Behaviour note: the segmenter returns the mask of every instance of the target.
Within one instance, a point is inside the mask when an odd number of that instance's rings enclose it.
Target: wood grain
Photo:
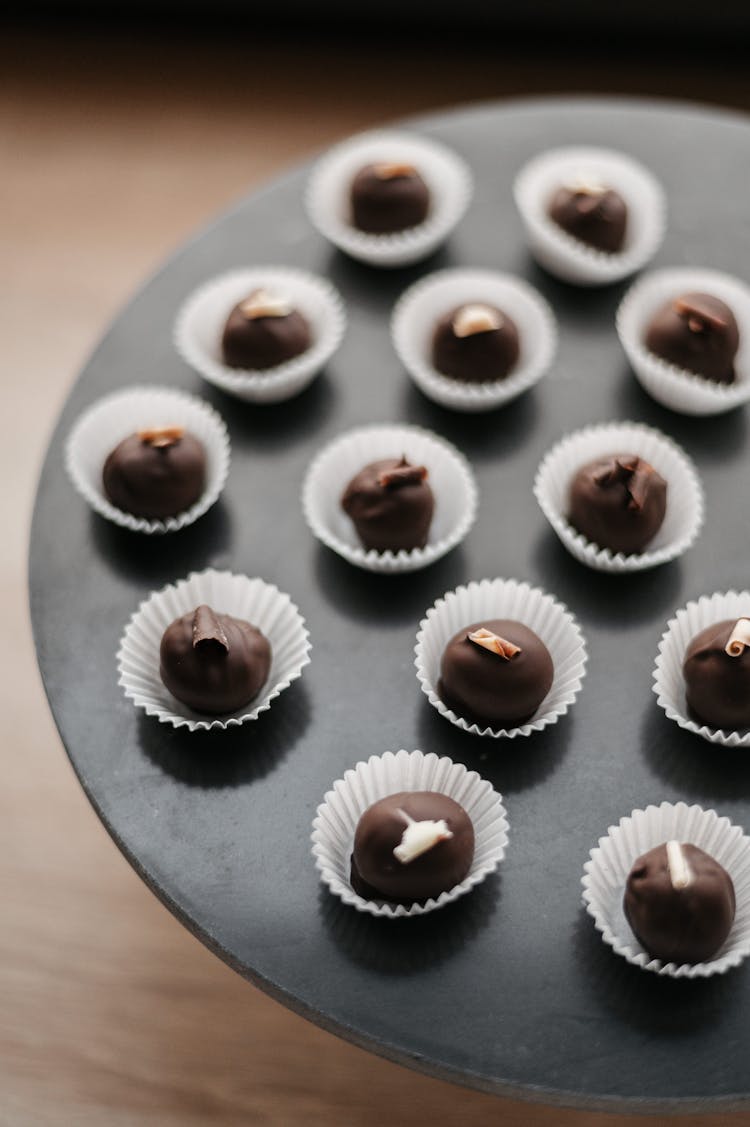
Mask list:
[[[404,114],[479,99],[553,91],[616,91],[696,98],[746,109],[750,98],[742,70],[713,73],[706,62],[573,58],[564,63],[495,47],[406,44],[393,52],[338,42],[292,47],[251,37],[230,43],[130,34],[121,28],[66,35],[15,29],[0,41],[0,319],[3,393],[1,497],[6,523],[0,562],[3,615],[4,780],[0,793],[0,1124],[4,1127],[231,1127],[241,1124],[381,1125],[385,1107],[393,1124],[478,1127],[488,1123],[537,1127],[627,1127],[639,1118],[567,1111],[506,1101],[426,1078],[360,1051],[295,1016],[240,979],[192,938],[149,893],[107,837],[74,778],[49,715],[33,656],[26,604],[26,547],[35,481],[51,428],[78,368],[111,317],[168,252],[232,200],[345,134]],[[696,1127],[750,1124],[750,1115],[691,1116]]]

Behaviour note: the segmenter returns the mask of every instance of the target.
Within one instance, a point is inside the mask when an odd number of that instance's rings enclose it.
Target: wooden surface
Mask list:
[[[229,970],[186,932],[139,881],[99,824],[70,769],[47,708],[35,664],[26,608],[26,546],[36,475],[56,415],[86,354],[124,301],[181,241],[237,197],[348,133],[405,114],[485,98],[564,91],[666,95],[749,109],[750,95],[742,65],[715,73],[699,60],[568,59],[566,63],[486,47],[404,46],[394,53],[337,44],[285,47],[251,38],[229,44],[106,32],[49,35],[14,29],[0,38],[0,371],[4,396],[0,489],[6,526],[0,558],[3,622],[4,777],[0,801],[0,1127],[233,1127],[245,1124],[380,1125],[384,1109],[394,1125],[530,1125],[534,1127],[622,1127],[642,1121],[636,1117],[582,1113],[504,1101],[429,1079],[353,1048],[286,1011]],[[750,1114],[691,1116],[696,1127],[750,1124]]]

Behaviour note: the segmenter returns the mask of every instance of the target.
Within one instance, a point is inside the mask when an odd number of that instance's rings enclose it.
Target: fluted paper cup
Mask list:
[[[554,315],[546,300],[529,284],[513,275],[492,270],[451,268],[432,273],[408,288],[395,305],[391,320],[391,334],[394,347],[401,361],[414,382],[427,397],[443,406],[457,411],[478,412],[495,409],[514,399],[539,381],[552,365],[557,343],[557,327]],[[437,320],[452,308],[467,303],[485,303],[497,307],[514,321],[519,331],[520,355],[515,367],[504,379],[475,383],[453,379],[439,372],[432,363],[432,337]]]
[[[544,591],[513,579],[496,578],[474,581],[445,594],[426,613],[416,637],[415,660],[417,679],[430,704],[451,723],[470,733],[495,739],[527,736],[557,722],[573,704],[581,688],[587,659],[585,641],[579,625],[567,608]],[[497,618],[519,621],[537,634],[549,651],[553,664],[553,682],[547,695],[531,718],[523,724],[511,728],[497,729],[471,722],[458,714],[441,700],[437,690],[443,653],[449,640],[463,628],[475,622]]]
[[[582,877],[584,903],[604,941],[629,962],[645,970],[675,978],[702,978],[722,973],[738,965],[750,951],[750,839],[726,817],[721,817],[713,810],[704,810],[699,806],[664,802],[633,812],[611,828],[591,852]],[[670,840],[675,840],[698,847],[710,855],[729,873],[734,886],[736,901],[736,914],[731,930],[723,946],[710,961],[692,964],[666,963],[649,955],[632,932],[623,910],[623,899],[628,875],[635,862],[642,854]]]
[[[348,430],[323,448],[310,465],[303,484],[302,505],[307,524],[318,539],[353,565],[373,572],[394,573],[413,571],[425,567],[439,559],[463,540],[474,523],[478,501],[474,474],[467,460],[454,446],[436,435],[419,427],[396,424],[377,424]],[[352,522],[341,506],[341,498],[348,483],[364,466],[374,461],[404,455],[413,464],[426,466],[435,501],[435,508],[427,543],[423,549],[378,552],[362,546]]]
[[[142,602],[127,624],[117,654],[119,681],[128,699],[161,722],[190,730],[226,729],[256,719],[298,677],[309,662],[310,643],[304,620],[290,597],[262,579],[209,569],[166,586]],[[265,635],[271,646],[271,665],[267,681],[253,700],[234,713],[216,717],[195,712],[169,692],[160,677],[160,644],[164,631],[174,620],[205,604],[214,610],[250,622]]]
[[[709,416],[733,409],[750,401],[750,287],[741,280],[719,271],[689,267],[678,267],[652,271],[640,278],[624,296],[616,314],[616,328],[622,346],[639,382],[653,399],[674,411],[695,416]],[[722,385],[674,365],[648,350],[644,342],[646,330],[653,316],[663,304],[687,292],[706,292],[722,300],[732,309],[738,324],[740,339],[735,364],[735,383]]]
[[[65,448],[66,469],[77,491],[98,514],[129,530],[149,534],[160,534],[177,531],[191,524],[201,516],[218,500],[228,475],[230,460],[230,445],[227,429],[221,416],[207,403],[182,391],[164,387],[134,386],[109,395],[93,404],[81,415],[69,434]],[[202,496],[186,511],[163,519],[137,517],[114,506],[104,493],[102,473],[106,458],[120,442],[138,430],[181,425],[203,444],[206,454],[206,482]]]
[[[660,565],[680,556],[694,543],[702,528],[704,517],[704,498],[702,485],[693,462],[679,446],[658,431],[638,423],[625,422],[593,425],[566,436],[547,453],[537,470],[533,490],[540,508],[565,547],[576,559],[594,569],[614,573],[629,573]],[[662,525],[644,553],[626,554],[598,546],[577,531],[568,521],[569,493],[573,478],[581,467],[601,456],[626,453],[635,454],[651,464],[667,482],[666,514]]]
[[[355,135],[334,146],[316,164],[308,181],[305,200],[310,221],[324,237],[351,257],[375,267],[388,268],[402,267],[419,261],[437,249],[447,238],[466,212],[473,192],[473,177],[469,166],[459,155],[440,142],[414,132],[377,130]],[[350,210],[350,187],[355,174],[365,165],[380,161],[409,163],[416,168],[427,185],[430,195],[430,211],[425,221],[417,226],[393,233],[377,234],[362,232],[352,225]]]
[[[750,729],[743,731],[717,729],[691,719],[688,714],[683,666],[686,651],[693,638],[703,630],[718,622],[733,618],[750,617],[750,591],[745,590],[738,592],[733,590],[700,597],[679,609],[669,621],[660,642],[653,677],[653,689],[659,705],[670,719],[686,730],[712,743],[731,748],[750,747]]]
[[[662,186],[647,168],[627,154],[609,149],[586,146],[568,146],[545,151],[533,158],[520,169],[514,184],[514,196],[532,255],[548,272],[571,284],[591,287],[611,284],[641,269],[655,254],[663,239],[666,223],[666,198]],[[624,248],[616,253],[607,253],[588,246],[567,233],[549,217],[547,210],[550,200],[556,189],[581,178],[602,183],[618,192],[629,208]]]
[[[179,355],[203,378],[228,393],[248,402],[263,404],[282,402],[298,394],[312,382],[339,347],[345,330],[346,317],[343,299],[328,280],[308,272],[287,266],[260,265],[231,271],[209,280],[190,295],[179,310],[174,327],[174,343]],[[305,352],[271,368],[256,370],[232,368],[223,362],[221,344],[224,326],[233,307],[259,287],[282,295],[310,324],[312,344]]]
[[[504,857],[508,839],[508,822],[501,795],[494,790],[490,782],[452,760],[416,750],[411,752],[402,749],[396,753],[388,752],[359,763],[333,784],[318,807],[312,830],[312,851],[322,882],[345,903],[362,912],[385,918],[398,918],[420,916],[444,906],[469,892],[498,867]],[[403,791],[430,791],[449,796],[465,810],[474,827],[475,849],[470,871],[461,883],[435,897],[408,905],[365,899],[353,890],[350,879],[350,865],[356,827],[362,814],[378,800]]]

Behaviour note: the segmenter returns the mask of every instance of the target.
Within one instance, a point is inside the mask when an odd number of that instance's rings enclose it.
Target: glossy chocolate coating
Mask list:
[[[687,703],[690,714],[699,722],[715,728],[735,731],[750,728],[750,648],[746,646],[739,656],[730,656],[724,651],[737,619],[719,621],[698,633],[691,641],[686,651],[683,666]]]
[[[675,887],[668,863],[667,845],[663,843],[637,859],[628,875],[623,902],[624,913],[637,939],[652,957],[679,964],[703,962],[712,958],[725,942],[731,928],[735,912],[735,894],[731,878],[724,868],[704,851],[690,844],[682,843],[681,849],[690,872],[686,887]]]
[[[498,327],[460,335],[456,332],[457,318],[474,303],[466,303],[452,309],[441,316],[434,327],[431,346],[432,362],[435,369],[445,376],[465,382],[484,382],[500,380],[508,376],[518,362],[520,351],[518,328],[510,317],[495,307],[477,303],[479,308],[486,308],[501,321]]]
[[[446,646],[442,656],[437,690],[440,697],[453,711],[470,722],[495,728],[514,727],[530,719],[549,692],[553,680],[554,670],[551,655],[540,638],[522,623],[512,620],[490,619],[468,625],[453,636]],[[470,640],[468,636],[482,627],[520,648],[520,652],[507,659]]]
[[[709,294],[687,293],[664,304],[651,319],[645,334],[645,346],[659,357],[684,370],[720,384],[732,384],[735,379],[734,361],[739,345],[739,327],[732,311],[723,301]]]
[[[368,164],[357,172],[352,182],[350,192],[352,220],[354,226],[364,232],[376,234],[388,234],[420,225],[427,217],[430,205],[429,189],[417,170],[406,165],[392,167],[400,167],[404,170],[398,175],[383,175],[378,173],[389,166],[382,164]]]
[[[471,820],[462,807],[448,796],[435,792],[401,792],[382,799],[369,807],[361,817],[356,829],[351,864],[351,880],[354,891],[368,899],[381,899],[405,903],[424,900],[451,889],[465,877],[470,869],[474,853],[474,830]],[[402,862],[392,852],[401,843],[409,818],[415,821],[444,821],[452,836],[437,843],[410,861]]]
[[[202,443],[187,431],[172,441],[150,441],[147,435],[158,435],[160,431],[144,431],[129,436],[117,445],[105,461],[102,474],[103,489],[110,502],[119,509],[135,516],[152,519],[161,519],[179,514],[190,508],[203,494],[206,481],[206,453]],[[177,433],[182,428],[174,428]]]
[[[226,365],[238,369],[263,371],[277,366],[303,353],[311,346],[312,338],[310,326],[306,318],[296,309],[291,309],[286,315],[248,316],[243,310],[243,305],[253,294],[233,308],[224,326],[221,344],[223,360]]]
[[[618,192],[608,188],[602,191],[589,191],[579,188],[562,186],[551,197],[548,209],[549,217],[571,236],[592,247],[607,253],[616,253],[622,250],[625,239],[628,216],[627,205]]]
[[[204,605],[173,621],[163,634],[160,649],[160,676],[167,689],[178,699],[197,712],[217,715],[233,712],[249,703],[256,697],[268,678],[271,662],[271,648],[268,639],[252,624],[217,612]]]
[[[352,521],[364,548],[384,552],[423,548],[426,544],[434,510],[434,497],[428,481],[425,467],[412,466],[405,458],[387,458],[368,464],[348,483],[341,500],[342,507]]]
[[[570,488],[568,520],[574,528],[599,547],[626,554],[643,552],[662,525],[666,511],[667,483],[655,469],[642,459],[632,454],[617,454],[599,458],[581,467],[575,475]]]

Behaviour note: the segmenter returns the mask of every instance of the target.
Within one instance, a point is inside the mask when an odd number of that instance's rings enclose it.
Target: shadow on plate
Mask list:
[[[665,715],[654,699],[641,724],[641,744],[643,755],[651,769],[665,784],[676,789],[684,799],[696,801],[703,806],[713,802],[735,803],[750,798],[750,754],[746,748],[724,748],[683,729]]]
[[[247,445],[258,451],[270,451],[281,446],[286,447],[290,441],[299,438],[308,439],[312,431],[329,417],[335,398],[335,387],[328,372],[325,368],[316,377],[311,384],[297,395],[284,402],[273,404],[255,404],[244,401],[210,384],[205,384],[204,396],[223,417],[229,430],[232,445]]]

